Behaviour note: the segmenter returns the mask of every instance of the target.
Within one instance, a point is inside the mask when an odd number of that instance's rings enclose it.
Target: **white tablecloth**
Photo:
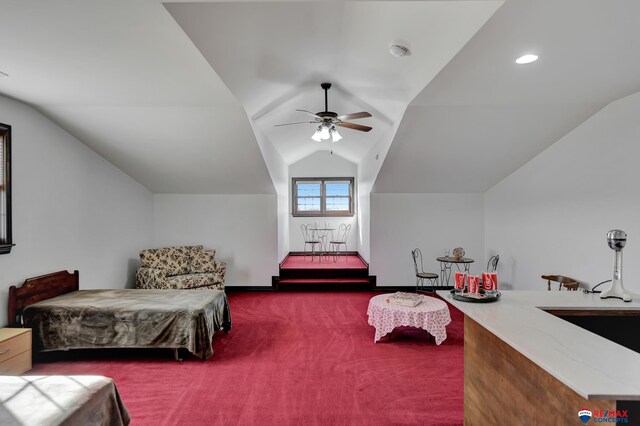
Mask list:
[[[374,340],[376,342],[389,333],[395,328],[401,326],[410,326],[423,329],[435,337],[436,344],[441,344],[446,338],[446,327],[451,321],[450,314],[446,303],[440,299],[423,295],[423,301],[418,305],[414,307],[409,307],[388,303],[387,298],[392,294],[381,294],[374,297],[370,300],[367,313],[369,317],[368,324],[374,326],[376,330]]]

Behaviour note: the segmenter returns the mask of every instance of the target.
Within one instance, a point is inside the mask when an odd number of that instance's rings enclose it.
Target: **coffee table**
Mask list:
[[[384,336],[392,332],[394,328],[402,326],[409,326],[423,329],[434,336],[436,344],[439,345],[446,339],[446,327],[451,321],[449,310],[447,304],[442,300],[438,298],[423,295],[423,301],[418,305],[414,307],[409,307],[388,303],[387,299],[393,293],[374,296],[369,303],[367,313],[369,318],[367,323],[375,327],[374,343],[378,341]]]

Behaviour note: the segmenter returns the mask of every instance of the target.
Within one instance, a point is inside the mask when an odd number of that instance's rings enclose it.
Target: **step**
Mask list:
[[[280,279],[309,279],[322,280],[345,279],[353,280],[356,279],[367,279],[369,275],[368,269],[280,269],[279,273]]]
[[[330,284],[355,283],[369,283],[369,278],[330,278],[326,279],[322,278],[315,278],[311,279],[305,278],[299,278],[297,279],[280,279],[279,282],[281,284]]]
[[[374,286],[368,278],[335,278],[333,279],[313,278],[299,279],[283,279],[279,280],[277,285],[279,290],[329,290],[333,291],[338,290],[358,291],[365,290],[371,290]]]

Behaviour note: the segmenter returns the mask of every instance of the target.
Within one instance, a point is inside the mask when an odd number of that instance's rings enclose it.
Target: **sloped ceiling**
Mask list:
[[[306,2],[167,3],[166,7],[210,64],[286,162],[290,164],[319,150],[330,150],[357,164],[369,149],[401,119],[407,105],[477,31],[503,2],[499,1],[367,1],[335,2]],[[319,85],[323,80],[334,84],[329,93],[329,110],[342,114],[366,110],[374,116],[356,122],[374,127],[368,134],[340,128],[344,139],[338,143],[315,143],[310,140],[316,126],[307,124],[285,127],[273,127],[281,123],[309,121],[308,115],[294,111],[302,108],[315,112],[324,110],[324,94]],[[408,44],[412,55],[402,58],[392,57],[387,50],[392,43]]]
[[[409,105],[376,181],[374,192],[484,192],[542,151],[610,102],[640,90],[640,26],[636,23],[640,12],[640,2],[629,0],[603,1],[593,0],[508,0],[473,38]],[[513,60],[525,53],[536,53],[541,59],[529,65],[516,65]]]
[[[274,148],[266,156],[288,165],[318,150],[332,149],[344,158],[361,165],[376,147],[387,144],[380,156],[381,169],[373,190],[380,192],[484,192],[612,100],[640,90],[640,25],[640,2],[633,0],[533,0],[479,1],[352,1],[162,3],[157,0],[42,1],[2,0],[0,34],[0,70],[10,75],[0,78],[0,94],[28,102],[155,193],[274,193],[273,172],[264,162],[265,143]],[[374,117],[357,121],[375,127],[368,135],[343,129],[344,140],[336,144],[310,142],[311,126],[273,127],[279,123],[305,120],[294,109],[323,110],[322,80],[334,83],[329,95],[329,108],[341,114],[367,109]],[[413,54],[400,60],[387,54],[389,43],[407,43]],[[531,51],[540,55],[540,61],[521,68],[512,62],[518,55]]]
[[[274,193],[267,168],[244,110],[171,17],[160,2],[144,0],[72,1],[59,0],[41,1],[3,0],[0,10],[2,21],[0,28],[0,70],[10,75],[0,78],[0,93],[29,103],[155,193]]]

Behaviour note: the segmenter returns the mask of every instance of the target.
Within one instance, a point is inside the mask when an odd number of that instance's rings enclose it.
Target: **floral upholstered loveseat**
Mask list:
[[[136,279],[136,288],[143,289],[215,289],[224,290],[224,281],[226,270],[226,262],[214,260],[215,256],[215,250],[206,250],[200,245],[197,246],[181,246],[142,250],[140,254],[141,265],[137,272]]]

